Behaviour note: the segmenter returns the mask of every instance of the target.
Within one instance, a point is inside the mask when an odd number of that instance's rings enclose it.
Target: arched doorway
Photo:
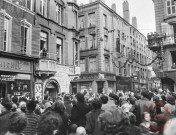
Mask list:
[[[174,86],[175,82],[170,78],[163,78],[162,77],[161,82],[163,86],[162,86],[164,90],[168,90],[167,89],[172,92],[174,92]]]
[[[58,82],[56,80],[52,79],[50,80],[46,83],[45,88],[44,95],[47,94],[53,99],[56,99],[60,90],[60,86]]]

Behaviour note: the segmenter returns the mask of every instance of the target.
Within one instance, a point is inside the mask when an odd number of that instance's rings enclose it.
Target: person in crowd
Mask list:
[[[60,130],[60,134],[63,135],[67,135],[68,125],[68,116],[65,110],[66,110],[64,105],[62,101],[57,101],[51,106],[53,107],[51,107],[53,112],[55,112],[58,116],[62,118],[62,124],[59,130]]]
[[[28,124],[26,128],[24,129],[23,133],[26,135],[35,135],[37,131],[36,131],[40,117],[40,116],[35,114],[34,111],[36,107],[36,102],[32,100],[28,102],[27,105],[27,109],[26,116],[28,120]]]
[[[15,112],[11,114],[8,120],[9,121],[8,130],[5,134],[6,135],[25,135],[22,133],[25,128],[26,128],[27,124],[27,119],[24,113]]]
[[[149,96],[149,92],[145,90],[144,89],[141,93],[141,99],[136,101],[135,103],[134,110],[136,109],[136,113],[137,125],[138,125],[142,122],[142,118],[143,112],[148,112],[153,115],[154,112],[155,114],[155,105],[151,100],[150,102],[148,98]]]
[[[161,110],[163,113],[167,113],[167,112],[172,114],[175,110],[176,109],[175,106],[175,98],[173,96],[169,95],[166,97],[167,102]]]
[[[119,107],[112,106],[110,110],[106,111],[103,113],[99,115],[98,120],[99,125],[100,129],[104,134],[113,135],[119,135],[123,134],[126,135],[130,135],[129,131],[130,127],[128,126],[130,126],[130,122],[128,117],[124,111],[123,113],[123,110]]]
[[[66,112],[70,118],[71,115],[71,111],[73,107],[73,105],[71,103],[70,94],[66,94],[63,99],[64,100],[64,104],[66,109]]]
[[[86,132],[85,128],[83,127],[78,127],[76,131],[76,135],[87,135]]]
[[[130,123],[130,130],[129,128],[130,135],[141,135],[142,133],[140,127],[136,126],[136,116],[133,114],[132,113],[129,117]]]
[[[73,105],[73,107],[71,113],[71,122],[78,125],[78,126],[82,126],[85,127],[86,123],[86,115],[91,109],[89,105],[85,103],[84,95],[81,93],[77,93],[76,97],[77,99],[77,103]]]
[[[11,111],[13,112],[17,111],[18,103],[18,97],[14,96],[13,98],[12,96],[12,106]]]
[[[101,135],[103,134],[99,127],[98,126],[98,122],[97,120],[99,115],[105,111],[101,109],[102,105],[102,100],[99,98],[94,98],[94,101],[93,99],[92,104],[93,110],[91,111],[86,115],[87,119],[85,128],[88,134],[95,135]]]
[[[63,134],[60,134],[60,130],[59,130],[62,124],[62,120],[61,116],[56,114],[55,112],[51,111],[49,112],[47,112],[43,115],[41,117],[39,121],[39,123],[37,129],[37,135],[61,135]]]
[[[103,94],[100,98],[102,102],[102,110],[106,110],[107,107],[108,109],[108,100],[109,102],[108,96],[104,95]]]
[[[10,103],[9,99],[5,98],[6,99],[3,99],[1,103],[2,107],[1,110],[2,112],[0,116],[0,135],[2,134],[2,135],[7,132],[8,127],[9,125],[9,121],[8,121],[11,114],[11,111],[10,111],[12,107],[11,103]]]
[[[168,120],[165,125],[164,128],[163,135],[176,135],[176,127],[175,129],[176,122],[176,118],[171,118],[173,119]]]
[[[68,135],[76,135],[76,131],[78,126],[75,124],[71,124],[70,126],[69,124],[68,131]]]

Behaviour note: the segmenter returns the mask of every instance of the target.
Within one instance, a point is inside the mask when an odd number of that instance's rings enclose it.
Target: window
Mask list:
[[[45,17],[47,17],[47,0],[40,0],[40,13]]]
[[[77,17],[77,11],[74,11],[74,13],[75,23],[74,28],[77,29],[78,23],[77,19],[78,15]]]
[[[92,72],[96,72],[96,57],[93,57],[89,58],[89,71]]]
[[[104,36],[104,48],[108,50],[109,49],[108,44],[108,37],[106,36]]]
[[[85,50],[86,49],[85,38],[86,37],[80,37],[80,50]]]
[[[104,27],[107,28],[107,15],[103,14]]]
[[[23,54],[30,55],[31,53],[31,29],[32,25],[30,24],[25,20],[22,21],[21,30],[21,44],[22,50],[21,50]]]
[[[95,48],[95,37],[93,35],[89,35],[88,48],[88,49],[92,49]]]
[[[56,50],[57,60],[60,65],[62,63],[63,53],[63,40],[61,38],[57,38],[56,41]]]
[[[22,6],[30,10],[32,10],[32,6],[33,0],[15,0],[11,1],[14,2],[14,3]]]
[[[81,58],[83,59],[80,59],[80,68],[81,72],[85,72],[86,68],[85,70],[85,58]]]
[[[109,57],[105,57],[105,71],[108,72],[110,71],[110,68]]]
[[[78,66],[79,64],[79,48],[78,50],[79,47],[77,42],[75,42],[75,47],[74,51],[75,57],[75,66]]]
[[[88,16],[88,27],[95,26],[95,12],[91,13],[89,13]]]
[[[176,8],[175,10],[176,7],[174,1],[175,0],[167,0],[166,3],[166,7],[167,13],[168,15],[173,14],[175,14],[176,12]]]
[[[48,34],[44,32],[40,32],[40,56],[42,57],[46,57],[47,53],[47,48],[48,44],[47,46],[48,42]]]
[[[0,11],[0,46],[2,45],[2,46],[1,50],[3,51],[7,51],[5,52],[9,51],[11,42],[10,43],[11,38],[10,40],[11,31],[11,27],[12,17],[5,13],[5,11],[1,11],[3,12]]]
[[[80,16],[79,19],[79,29],[85,28],[85,19],[84,21],[85,17],[84,16]]]
[[[56,6],[56,22],[60,25],[62,25],[62,6],[58,4]]]

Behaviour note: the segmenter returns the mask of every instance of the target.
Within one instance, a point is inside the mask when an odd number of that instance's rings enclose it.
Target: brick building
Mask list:
[[[28,5],[20,6],[19,3],[13,3],[12,1],[6,0],[1,0],[0,3],[0,98],[4,98],[11,95],[15,95],[20,96],[24,94],[29,94],[33,95],[34,79],[34,69],[33,67],[35,62],[35,58],[36,58],[38,54],[36,50],[35,49],[38,45],[35,39],[35,35],[36,31],[34,26],[34,16],[35,16],[34,12],[30,11],[31,7]]]
[[[58,93],[63,92],[69,92],[72,88],[70,83],[79,73],[79,43],[77,27],[78,27],[78,10],[79,8],[75,1],[69,0],[52,0],[48,1],[44,0],[32,0],[30,1],[26,0],[22,1],[16,0],[1,0],[1,21],[3,22],[1,26],[1,44],[1,54],[4,58],[2,63],[0,64],[3,77],[7,80],[7,79],[16,77],[22,77],[19,79],[29,80],[28,84],[17,81],[17,86],[27,88],[25,87],[30,87],[31,96],[39,97],[42,98],[47,92],[51,97],[56,98]],[[7,87],[14,87],[14,84],[11,80],[9,86],[7,86],[1,81],[3,83],[1,92]],[[20,69],[17,70],[16,64],[20,63]],[[11,55],[8,58],[7,60],[6,55]],[[5,69],[5,67],[9,67],[9,70]],[[6,37],[7,33],[10,35]],[[5,72],[7,71],[11,70],[11,72]],[[17,71],[19,74],[15,75]],[[20,92],[21,88],[17,90]],[[14,60],[11,59],[18,59]],[[17,60],[20,59],[21,61]]]
[[[129,57],[128,57],[131,52],[133,52],[136,59],[138,59],[142,64],[148,63],[152,59],[151,55],[151,51],[146,47],[147,44],[145,36],[143,35],[134,27],[128,22],[115,12],[116,7],[113,3],[112,8],[108,7],[103,1],[97,0],[84,5],[81,5],[79,11],[79,26],[78,26],[80,33],[80,62],[81,74],[79,78],[72,83],[74,85],[75,91],[81,91],[88,90],[100,93],[104,91],[105,92],[115,91],[119,89],[130,90],[134,88],[147,87],[147,78],[149,77],[150,73],[147,67],[143,67],[136,63],[127,63],[124,67],[122,66]],[[136,69],[140,70],[139,71],[139,76],[138,80],[134,80],[133,74]],[[127,19],[130,15],[127,12],[123,15],[128,15]],[[119,68],[116,67],[123,67]]]
[[[163,39],[163,53],[164,59],[162,69],[161,68],[157,70],[157,77],[161,78],[162,86],[164,90],[168,89],[171,91],[176,91],[176,69],[175,65],[176,61],[176,49],[175,45],[176,39],[176,5],[174,2],[174,0],[153,0],[155,9],[156,30],[156,32],[160,35],[163,33],[167,34],[165,39]],[[149,46],[151,50],[152,50],[160,52],[161,48],[161,45],[156,44],[152,44]]]

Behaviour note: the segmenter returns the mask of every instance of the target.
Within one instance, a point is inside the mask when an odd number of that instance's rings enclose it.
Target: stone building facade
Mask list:
[[[116,13],[115,9],[117,9],[113,3],[112,8],[107,6],[104,2],[100,1],[95,1],[85,5],[81,5],[79,11],[79,26],[78,26],[80,33],[80,63],[81,73],[80,77],[76,80],[74,80],[73,85],[75,86],[75,90],[80,91],[86,90],[100,93],[103,92],[110,93],[108,92],[115,91],[119,89],[126,90],[131,90],[136,89],[142,87],[147,87],[147,79],[150,75],[150,71],[147,67],[143,67],[136,63],[128,63],[124,64],[127,59],[129,58],[129,54],[133,53],[136,59],[138,59],[142,64],[150,62],[152,58],[150,54],[152,52],[146,47],[147,43],[145,36],[143,35],[135,28],[124,19]],[[139,70],[138,76],[138,80],[134,80],[133,72],[137,69]],[[117,67],[122,67],[120,69]]]
[[[173,0],[153,0],[155,9],[156,30],[157,33],[161,35],[164,33],[166,34],[166,38],[164,39],[163,40],[163,53],[164,59],[162,69],[157,70],[157,77],[161,78],[162,86],[162,88],[166,90],[167,89],[171,91],[176,91],[176,69],[175,65],[176,61],[176,49],[175,45],[176,41],[176,5]],[[161,49],[161,46],[159,46],[155,44],[156,45],[153,45],[149,46],[151,50],[158,51],[162,50]]]

